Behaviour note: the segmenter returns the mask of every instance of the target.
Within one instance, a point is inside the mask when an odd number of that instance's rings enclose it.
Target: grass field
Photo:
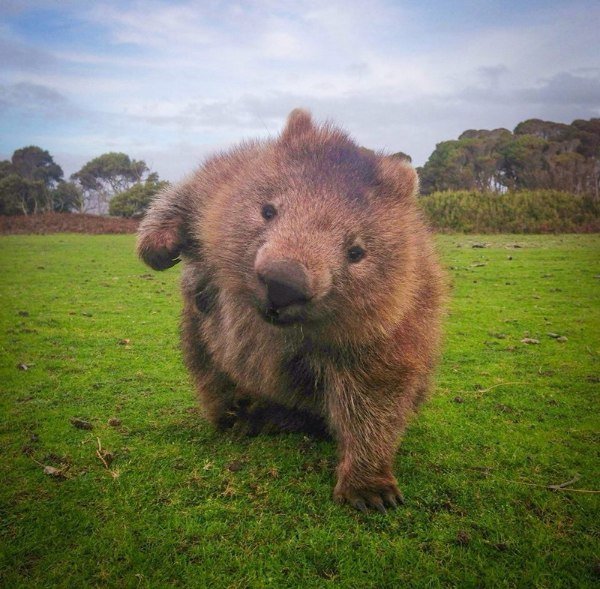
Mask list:
[[[397,456],[395,471],[407,503],[386,517],[376,513],[364,515],[331,502],[335,446],[293,435],[239,440],[214,431],[200,419],[178,348],[178,269],[153,275],[133,257],[133,236],[53,235],[0,237],[1,306],[0,439],[2,457],[0,491],[0,586],[5,587],[353,587],[588,587],[600,581],[599,528],[599,472],[600,236],[443,236],[437,239],[454,288],[446,330],[446,344],[434,395],[410,425]],[[73,426],[74,417],[93,425],[91,431]],[[572,481],[561,491],[546,487]],[[474,242],[487,242],[486,249],[472,248]]]

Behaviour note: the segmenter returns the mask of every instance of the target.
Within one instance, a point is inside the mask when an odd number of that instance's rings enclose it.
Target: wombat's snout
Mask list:
[[[307,272],[304,266],[299,262],[292,260],[278,260],[266,263],[257,269],[258,278],[265,285],[267,292],[267,296],[270,306],[274,309],[281,309],[289,306],[295,304],[301,305],[307,303],[312,297],[309,287]]]

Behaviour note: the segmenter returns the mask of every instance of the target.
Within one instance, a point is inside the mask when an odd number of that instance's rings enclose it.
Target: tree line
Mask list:
[[[587,196],[600,201],[600,118],[576,120],[570,125],[533,119],[519,123],[513,132],[503,128],[492,130],[467,130],[456,139],[439,143],[424,166],[418,168],[422,195],[448,191],[468,191],[478,193],[501,193],[526,190],[552,190]],[[160,180],[157,173],[151,171],[143,160],[136,160],[123,153],[109,152],[94,158],[65,181],[62,169],[48,152],[36,145],[15,150],[10,160],[0,161],[0,214],[32,214],[40,212],[86,212],[124,216],[141,216],[156,193],[169,183]],[[410,160],[410,156],[400,152],[392,156]]]
[[[169,183],[159,179],[157,172],[151,172],[144,161],[132,159],[124,153],[110,152],[97,157],[88,162],[67,181],[62,170],[48,151],[35,145],[15,150],[10,160],[0,161],[0,214],[9,215],[48,212],[72,212],[116,215],[126,217],[141,216],[156,193]]]
[[[439,143],[424,166],[418,169],[421,182],[421,191],[425,195],[435,192],[462,190],[484,192],[500,192],[523,190],[556,190],[581,195],[588,195],[598,199],[600,195],[600,117],[587,120],[576,120],[570,125],[533,119],[519,123],[513,132],[503,128],[492,130],[467,130],[456,139]]]

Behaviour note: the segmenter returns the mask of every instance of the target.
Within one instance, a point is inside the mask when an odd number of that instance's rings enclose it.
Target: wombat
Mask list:
[[[391,468],[398,440],[409,415],[425,397],[437,355],[444,284],[431,237],[415,201],[419,180],[407,161],[361,149],[343,131],[331,124],[316,125],[307,111],[298,108],[290,113],[284,131],[275,139],[248,142],[211,158],[187,180],[158,194],[140,226],[137,246],[140,257],[155,270],[164,270],[183,260],[182,290],[183,294],[182,338],[185,361],[193,377],[206,417],[219,428],[240,427],[252,435],[262,431],[306,431],[335,438],[340,451],[334,498],[363,511],[370,507],[384,512],[403,500]]]

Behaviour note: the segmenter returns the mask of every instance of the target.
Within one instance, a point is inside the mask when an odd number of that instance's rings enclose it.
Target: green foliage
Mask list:
[[[412,162],[412,157],[409,155],[405,153],[400,151],[392,154],[388,157],[404,160],[408,162]]]
[[[0,237],[0,296],[4,304],[0,316],[0,440],[3,462],[0,490],[0,586],[14,589],[40,587],[104,587],[359,588],[372,589],[465,587],[580,588],[597,586],[598,496],[585,491],[600,489],[598,466],[598,362],[600,310],[597,303],[600,236],[442,236],[437,240],[453,285],[443,354],[433,396],[406,431],[394,467],[407,503],[389,516],[360,514],[331,500],[336,455],[335,444],[307,440],[297,434],[240,439],[214,430],[202,420],[178,347],[179,270],[152,275],[134,256],[134,236],[61,235]],[[550,490],[546,486],[572,480],[581,478],[568,486],[585,492]],[[72,417],[92,423],[93,431],[74,428]],[[521,343],[526,336],[539,340],[538,346]],[[473,242],[486,241],[486,249],[471,249]],[[46,465],[63,475],[44,474]],[[548,333],[567,337],[560,342]]]
[[[554,141],[560,141],[566,138],[569,138],[571,127],[567,124],[545,121],[538,119],[529,119],[518,124],[514,130],[515,135],[529,135],[539,137],[545,140]]]
[[[11,162],[16,174],[27,180],[34,181],[40,181],[48,188],[52,187],[62,180],[63,175],[63,171],[60,166],[55,163],[49,152],[36,146],[30,146],[15,150],[13,154]]]
[[[0,214],[6,215],[25,214],[36,213],[48,209],[50,202],[50,195],[44,183],[40,180],[31,180],[24,178],[16,173],[12,173],[0,179]]]
[[[63,171],[54,161],[49,152],[36,146],[28,146],[15,151],[10,161],[6,160],[0,162],[0,214],[6,215],[27,214],[52,211],[54,207],[53,196],[62,182]]]
[[[16,172],[11,162],[12,161],[4,160],[0,162],[0,180],[1,180],[8,176],[12,174],[15,174]]]
[[[422,193],[427,194],[438,191],[461,190],[498,191],[529,189],[552,189],[600,197],[600,119],[578,120],[568,125],[532,119],[518,124],[513,133],[505,129],[466,131],[456,140],[439,143],[427,162],[419,171]]]
[[[590,196],[580,196],[557,191],[543,190],[531,191],[524,190],[501,194],[490,192],[483,193],[472,191],[438,192],[422,197],[419,201],[427,217],[436,229],[446,231],[472,233],[542,233],[587,232],[600,231],[600,202]]]
[[[69,211],[107,213],[109,200],[117,193],[126,193],[135,186],[141,185],[130,194],[120,197],[115,204],[115,214],[129,216],[141,214],[147,205],[148,198],[163,186],[156,173],[150,175],[147,165],[142,161],[132,160],[127,154],[114,152],[103,154],[87,163],[76,173],[71,176],[72,182],[62,181],[63,172],[48,152],[36,146],[30,146],[16,150],[13,155],[11,161],[0,161],[0,214],[9,215],[45,212],[68,212]],[[141,184],[147,173],[146,184]]]
[[[426,194],[435,191],[455,189],[478,190],[483,191],[497,189],[502,186],[503,174],[501,170],[502,157],[500,151],[510,139],[511,133],[505,129],[497,129],[493,131],[467,131],[462,134],[457,141],[446,141],[438,144],[425,166],[419,169],[422,192]]]
[[[128,189],[133,183],[141,181],[143,176],[148,170],[145,162],[133,160],[127,155],[123,153],[109,152],[95,158],[86,164],[76,173],[72,175],[73,179],[79,181],[84,189],[89,189],[98,190],[107,185],[116,193]]]
[[[80,187],[73,182],[60,182],[52,192],[51,195],[54,212],[63,212],[82,211],[84,206],[83,199],[83,193]]]
[[[585,157],[598,158],[600,154],[600,118],[596,118],[589,120],[577,120],[572,123],[572,127],[576,130],[576,135],[579,140],[577,151]]]
[[[411,156],[403,152],[400,151],[386,156],[390,158],[404,160],[410,163],[412,160]],[[359,147],[361,152],[370,156],[376,156],[378,152],[374,150],[364,147]]]
[[[108,203],[114,195],[129,190],[133,185],[142,181],[144,176],[149,170],[145,162],[131,159],[126,153],[109,152],[95,158],[87,163],[77,172],[71,175],[71,180],[78,183],[82,190],[88,208],[93,209],[98,213],[106,213],[108,209]]]
[[[127,217],[139,217],[143,215],[153,199],[158,192],[170,184],[166,181],[159,181],[158,174],[154,173],[149,176],[144,184],[140,183],[136,184],[129,189],[114,196],[109,203],[109,215]]]
[[[536,188],[541,183],[544,170],[544,154],[548,146],[548,141],[534,135],[521,135],[515,137],[512,141],[508,142],[502,147],[503,167],[506,177],[505,186],[511,189],[522,188]]]

